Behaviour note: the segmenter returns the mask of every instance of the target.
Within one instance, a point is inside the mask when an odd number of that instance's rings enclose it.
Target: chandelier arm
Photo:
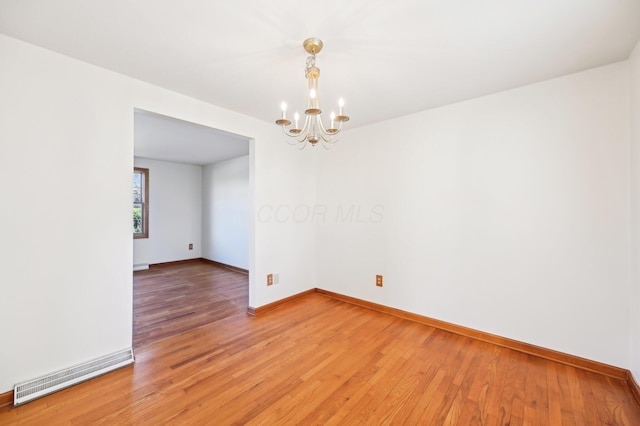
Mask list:
[[[295,136],[295,134],[290,132],[285,126],[282,126],[283,133],[287,136],[291,137]]]
[[[298,134],[290,133],[290,131],[289,131],[283,127],[283,133],[287,136],[286,141],[289,145],[306,145],[306,143],[304,143],[306,139],[306,135],[302,133]],[[294,139],[289,139],[292,138]],[[298,148],[301,149],[303,148]]]
[[[287,126],[281,126],[281,128],[283,132],[286,136],[292,136],[293,134],[289,132],[289,130],[285,127]]]
[[[341,140],[341,134],[336,132],[330,140],[325,140],[323,137],[322,142],[323,148],[327,149],[331,149],[331,147]]]
[[[340,133],[341,129],[339,127],[336,132],[332,133],[333,132],[328,132],[325,128],[320,117],[318,117],[318,121],[320,128],[320,135],[323,140],[324,141],[330,143],[336,143],[338,138],[334,138],[334,136],[336,136]]]
[[[324,144],[334,145],[335,144],[341,139],[339,135],[336,134],[335,137],[333,137],[329,139],[322,138]]]
[[[309,115],[305,115],[305,121],[300,133],[296,138],[299,143],[303,143],[304,142],[308,139],[310,127],[311,127],[311,123],[310,117]]]
[[[307,135],[301,132],[300,134],[292,133],[283,127],[283,132],[286,136],[290,137],[284,140],[290,145],[298,145],[299,149],[303,149],[306,144]],[[292,139],[288,139],[290,138],[294,138]]]
[[[305,116],[305,122],[302,129],[298,132],[292,132],[293,129],[289,128],[285,125],[281,125],[284,134],[289,137],[295,138],[296,142],[290,143],[287,141],[289,144],[294,145],[298,143],[304,142],[307,137],[307,131],[309,116]]]

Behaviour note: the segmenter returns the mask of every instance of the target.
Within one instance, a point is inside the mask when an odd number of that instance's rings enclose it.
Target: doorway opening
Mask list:
[[[250,216],[250,138],[136,108],[134,112],[134,168],[147,170],[147,210],[146,237],[133,239],[133,257],[134,275],[134,346],[159,334],[148,330],[149,325],[164,323],[161,328],[182,331],[186,328],[198,326],[215,316],[231,312],[228,308],[240,303],[244,312],[249,305],[249,254],[251,243]],[[182,305],[194,307],[193,300],[200,300],[201,313],[196,309],[184,310]],[[224,295],[222,289],[238,286],[240,282],[242,288]],[[215,288],[224,279],[232,281],[232,285]],[[150,280],[156,280],[156,286],[145,287]],[[159,298],[165,300],[159,305],[151,303]],[[134,222],[136,205],[134,182]]]

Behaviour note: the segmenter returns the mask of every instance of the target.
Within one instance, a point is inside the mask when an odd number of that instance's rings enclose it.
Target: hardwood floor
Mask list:
[[[152,267],[150,270],[135,272],[134,277],[134,310],[133,341],[134,351],[147,344],[221,319],[236,314],[246,312],[248,304],[248,275],[209,263],[197,260]]]
[[[247,276],[196,262],[135,274],[136,364],[19,407],[0,409],[0,424],[247,424],[256,425],[295,424],[520,425],[600,425],[605,424],[640,425],[640,411],[625,382],[461,336],[315,294],[299,299],[257,317],[246,316],[246,284]]]

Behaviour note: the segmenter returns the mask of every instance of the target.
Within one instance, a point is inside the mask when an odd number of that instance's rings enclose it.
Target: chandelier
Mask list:
[[[294,139],[290,144],[294,145],[298,144],[302,150],[309,143],[314,147],[319,141],[326,148],[338,141],[342,128],[342,124],[350,119],[344,113],[344,102],[342,97],[339,101],[339,111],[337,116],[333,111],[330,116],[330,125],[327,129],[322,122],[318,91],[318,80],[320,71],[316,64],[316,54],[322,50],[323,42],[317,38],[308,38],[303,43],[304,50],[311,55],[306,60],[305,76],[308,80],[308,95],[307,108],[304,112],[305,116],[303,127],[299,127],[300,115],[296,112],[294,116],[294,125],[286,116],[287,105],[284,101],[281,105],[282,117],[275,121],[277,125],[281,126],[284,134]]]

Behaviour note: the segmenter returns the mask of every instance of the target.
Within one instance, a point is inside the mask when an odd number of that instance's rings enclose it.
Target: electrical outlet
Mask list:
[[[376,286],[381,287],[383,286],[383,276],[381,275],[376,275]]]
[[[273,276],[273,284],[279,284],[279,274],[277,273],[276,272]]]
[[[190,250],[193,250],[193,245],[191,242],[188,246],[189,251]]]
[[[268,274],[267,277],[267,286],[269,286],[273,285],[273,274]]]

